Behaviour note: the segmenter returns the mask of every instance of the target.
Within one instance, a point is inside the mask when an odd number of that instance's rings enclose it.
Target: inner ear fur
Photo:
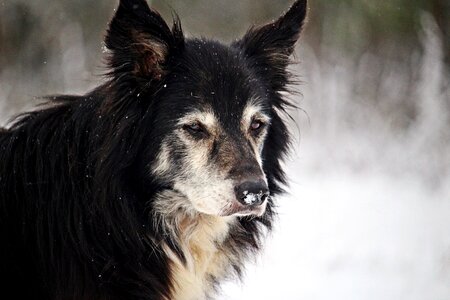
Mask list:
[[[110,55],[108,58],[108,65],[113,76],[120,76],[127,75],[133,78],[143,78],[159,80],[164,76],[167,71],[165,67],[171,56],[176,54],[176,52],[181,50],[184,44],[184,38],[179,19],[176,15],[171,29],[159,13],[149,7],[145,0],[121,0],[115,15],[110,23],[105,40],[105,45],[110,51]]]
[[[295,45],[299,38],[306,19],[307,9],[307,0],[297,0],[286,13],[277,20],[271,23],[262,26],[250,28],[243,38],[234,43],[234,46],[240,48],[252,62],[254,66],[262,71],[265,75],[270,77],[269,79],[272,83],[274,89],[278,90],[282,89],[289,79],[289,74],[285,71],[290,62],[290,56],[295,49]]]

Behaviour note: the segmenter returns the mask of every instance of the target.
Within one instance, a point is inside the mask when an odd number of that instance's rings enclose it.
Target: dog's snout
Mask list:
[[[261,179],[257,180],[247,180],[240,183],[235,187],[235,191],[236,197],[242,204],[249,205],[259,205],[263,203],[269,196],[269,190],[266,183]]]

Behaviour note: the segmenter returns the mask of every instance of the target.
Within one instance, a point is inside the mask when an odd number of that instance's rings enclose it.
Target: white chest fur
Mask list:
[[[170,268],[172,272],[171,276],[173,285],[172,299],[183,300],[198,300],[205,299],[214,292],[211,278],[219,279],[224,277],[229,269],[230,263],[233,259],[232,253],[228,253],[226,248],[220,246],[228,234],[229,228],[235,218],[231,217],[218,217],[202,215],[194,220],[190,219],[186,219],[179,223],[179,229],[180,233],[179,242],[187,260],[187,264],[182,264],[172,251],[165,247],[165,249],[171,260]]]

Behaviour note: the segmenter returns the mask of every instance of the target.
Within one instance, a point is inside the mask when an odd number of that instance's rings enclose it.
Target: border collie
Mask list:
[[[48,98],[48,105],[21,115],[6,129],[0,129],[0,292],[12,299],[208,299],[215,296],[220,280],[241,274],[245,261],[260,248],[263,235],[271,226],[274,213],[274,199],[286,182],[281,163],[289,144],[289,135],[284,116],[286,108],[293,105],[283,98],[293,80],[287,68],[305,20],[307,0],[299,0],[279,19],[267,25],[251,28],[243,37],[228,45],[209,39],[185,38],[177,16],[170,27],[144,0],[121,0],[106,34],[108,81],[83,96],[60,95]]]

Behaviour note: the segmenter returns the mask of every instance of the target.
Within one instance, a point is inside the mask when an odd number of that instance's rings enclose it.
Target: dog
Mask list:
[[[293,77],[287,69],[304,24],[307,10],[306,0],[297,0],[286,13],[274,22],[250,29],[243,37],[228,45],[213,40],[184,37],[179,18],[175,16],[171,27],[143,0],[122,0],[108,27],[105,39],[108,72],[106,82],[83,96],[63,95],[49,97],[47,105],[19,116],[5,129],[0,130],[0,222],[1,246],[0,259],[1,293],[15,299],[209,299],[218,294],[221,280],[241,275],[246,260],[259,250],[266,231],[270,230],[275,213],[274,198],[283,191],[286,180],[281,163],[289,147],[290,136],[284,116],[287,108],[294,105],[282,96],[291,90]]]

